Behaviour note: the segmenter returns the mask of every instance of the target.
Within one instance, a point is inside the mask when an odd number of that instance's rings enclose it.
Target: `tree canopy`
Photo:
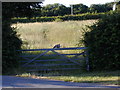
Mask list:
[[[21,53],[15,51],[21,49],[22,41],[18,38],[17,31],[16,33],[15,28],[11,28],[11,18],[14,17],[26,17],[24,16],[29,17],[31,17],[33,15],[34,11],[33,9],[40,8],[40,2],[2,2],[2,40],[3,38],[2,43],[2,70],[3,74],[8,74],[8,73],[10,70],[12,74],[13,72],[11,71],[15,70],[13,69],[19,66],[19,62],[18,62],[19,60],[18,55]]]
[[[2,7],[3,13],[2,11],[3,15],[4,17],[5,15],[5,18],[9,17],[7,18],[18,17],[30,17],[34,14],[34,10],[38,9],[36,8],[41,8],[40,3],[42,2],[2,2]]]
[[[70,13],[70,9],[63,5],[63,4],[56,3],[54,4],[49,4],[45,6],[44,5],[41,9],[41,14],[44,16],[60,16]]]
[[[102,12],[106,12],[112,10],[112,7],[108,4],[92,4],[89,9],[91,13],[92,12],[96,12],[98,13]]]
[[[77,5],[73,5],[74,14],[79,14],[88,12],[88,6],[81,4],[75,4]]]

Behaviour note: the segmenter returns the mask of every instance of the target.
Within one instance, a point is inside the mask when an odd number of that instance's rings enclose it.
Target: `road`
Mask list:
[[[42,79],[25,78],[21,77],[10,76],[0,76],[1,77],[2,77],[2,88],[120,88],[120,87],[116,86],[104,86],[99,84],[87,83],[82,83],[68,82],[54,80]]]

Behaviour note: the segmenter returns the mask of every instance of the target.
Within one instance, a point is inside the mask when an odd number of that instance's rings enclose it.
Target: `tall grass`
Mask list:
[[[17,26],[17,30],[18,34],[22,35],[19,37],[25,42],[27,43],[22,46],[25,48],[51,48],[56,44],[60,43],[61,45],[61,47],[75,47],[83,37],[82,34],[83,36],[83,29],[86,29],[86,25],[91,25],[97,21],[98,20],[85,20],[81,21],[73,21],[57,22],[49,22],[37,23],[39,22],[33,23],[19,23],[11,25],[14,27]]]

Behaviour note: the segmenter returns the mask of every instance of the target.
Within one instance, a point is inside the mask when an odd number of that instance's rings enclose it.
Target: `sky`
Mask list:
[[[85,5],[90,6],[92,4],[104,4],[110,2],[114,2],[114,0],[45,0],[43,3],[43,5],[51,4],[58,3],[62,4],[66,6],[69,6],[71,4],[77,4],[81,3]]]

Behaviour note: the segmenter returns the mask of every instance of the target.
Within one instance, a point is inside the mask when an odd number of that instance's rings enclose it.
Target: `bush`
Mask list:
[[[105,16],[92,26],[91,26],[88,28],[92,30],[90,32],[86,32],[84,40],[86,47],[88,47],[89,57],[89,61],[91,70],[115,70],[120,69],[120,60],[119,62],[120,56],[120,44],[119,46],[120,42],[119,38],[120,36],[120,14],[119,12],[115,12],[110,14],[110,13]]]
[[[15,28],[11,28],[10,26],[11,24],[9,20],[7,19],[3,19],[2,22],[2,31],[3,29],[2,36],[3,39],[2,44],[2,73],[5,74],[9,74],[13,73],[12,74],[14,73],[13,69],[18,68],[19,64],[20,57],[18,57],[21,52],[16,52],[16,50],[20,50],[21,49],[22,41],[19,39],[17,33],[16,35],[17,31],[16,33]]]
[[[59,18],[57,18],[56,17],[55,22],[62,22],[63,20]]]
[[[37,22],[50,22],[55,21],[55,17],[39,17],[37,20]]]

